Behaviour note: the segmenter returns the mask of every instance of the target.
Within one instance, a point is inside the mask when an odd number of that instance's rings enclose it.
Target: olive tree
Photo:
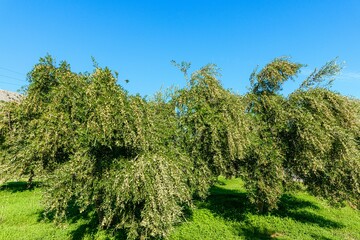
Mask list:
[[[249,101],[248,114],[252,116],[253,126],[252,142],[246,152],[243,173],[249,193],[251,201],[255,203],[260,211],[270,210],[276,208],[279,198],[294,181],[302,181],[309,191],[314,194],[329,199],[333,202],[340,202],[347,200],[355,205],[359,204],[360,163],[359,159],[359,106],[356,101],[329,90],[332,78],[341,68],[335,60],[328,63],[305,79],[299,88],[287,97],[280,95],[283,82],[296,77],[303,65],[291,62],[284,57],[273,61],[267,65],[259,72],[254,71],[251,77],[251,90],[247,97]]]
[[[284,193],[284,184],[286,181],[286,174],[283,164],[286,158],[285,153],[286,146],[282,140],[282,133],[286,130],[287,124],[287,113],[286,104],[287,100],[279,94],[283,83],[295,77],[299,71],[302,65],[288,61],[286,58],[279,58],[266,65],[260,72],[254,71],[250,77],[251,88],[246,97],[248,101],[248,113],[251,117],[252,132],[251,137],[251,142],[248,146],[243,164],[244,169],[243,174],[251,202],[257,205],[259,211],[263,212],[275,208],[279,198]]]
[[[307,77],[298,90],[286,97],[280,94],[283,83],[296,77],[303,65],[291,62],[286,58],[278,58],[268,64],[260,71],[255,70],[251,76],[251,87],[248,94],[241,96],[223,88],[218,78],[218,71],[215,65],[208,65],[188,76],[187,72],[190,65],[186,63],[177,66],[186,74],[187,86],[166,94],[161,92],[151,99],[129,94],[117,81],[117,74],[106,68],[102,68],[95,64],[93,73],[74,73],[66,62],[57,63],[48,55],[38,63],[28,75],[29,85],[21,101],[2,105],[0,115],[1,176],[27,175],[31,181],[35,175],[40,175],[45,184],[45,199],[46,213],[61,221],[70,217],[70,212],[89,214],[96,218],[97,227],[125,230],[128,239],[166,238],[175,223],[181,221],[185,209],[191,207],[193,196],[206,197],[209,188],[220,174],[229,177],[243,177],[251,201],[262,211],[274,209],[280,197],[293,182],[301,180],[311,193],[337,202],[348,201],[355,205],[359,205],[360,183],[360,105],[358,100],[342,96],[327,88],[327,79],[341,70],[334,60]]]
[[[190,207],[192,194],[197,189],[193,176],[193,162],[189,156],[175,141],[177,121],[175,112],[171,105],[159,99],[148,101],[139,96],[130,96],[117,82],[116,75],[106,68],[95,67],[93,73],[79,74],[72,72],[69,65],[63,62],[59,65],[49,56],[40,61],[29,74],[29,87],[23,100],[16,106],[8,106],[12,119],[2,118],[2,127],[11,120],[11,127],[6,129],[5,138],[7,155],[4,162],[12,173],[18,168],[21,174],[30,174],[31,178],[39,173],[46,184],[45,203],[47,212],[53,214],[56,220],[65,220],[71,208],[81,213],[93,213],[100,227],[107,228],[124,229],[129,239],[167,236],[172,225],[180,220],[183,208]]]
[[[239,159],[243,158],[245,146],[247,145],[249,128],[245,112],[246,105],[241,96],[235,94],[230,91],[223,88],[219,80],[217,79],[218,71],[215,65],[208,65],[194,72],[187,79],[187,86],[179,90],[173,98],[177,110],[180,134],[178,142],[182,147],[191,157],[194,164],[194,168],[198,186],[204,186],[204,191],[215,177],[222,175],[229,177],[237,176],[239,172]]]

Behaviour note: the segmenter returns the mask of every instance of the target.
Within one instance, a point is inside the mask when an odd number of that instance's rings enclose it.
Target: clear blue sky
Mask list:
[[[192,71],[208,63],[216,63],[222,70],[221,80],[224,86],[240,93],[245,93],[250,73],[257,65],[262,66],[274,58],[280,56],[289,56],[295,61],[309,65],[302,73],[309,73],[313,68],[318,67],[337,56],[346,63],[342,73],[335,82],[333,89],[343,94],[360,97],[360,0],[304,0],[242,1],[238,0],[198,1],[194,0],[134,1],[78,1],[0,0],[0,89],[15,91],[22,85],[26,84],[26,74],[37,63],[39,58],[49,53],[59,61],[66,60],[75,72],[92,71],[91,55],[95,57],[100,66],[106,66],[119,72],[119,82],[131,93],[139,93],[143,95],[151,95],[162,87],[166,88],[172,85],[183,86],[184,82],[182,74],[170,64],[171,60],[192,62]],[[298,82],[285,85],[285,94],[295,87]],[[128,84],[123,83],[125,79],[131,80]],[[305,77],[300,75],[299,80]]]

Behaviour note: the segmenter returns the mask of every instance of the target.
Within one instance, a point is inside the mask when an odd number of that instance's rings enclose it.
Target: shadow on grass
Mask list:
[[[77,228],[70,232],[69,239],[74,240],[80,240],[87,236],[95,236],[98,231],[98,220],[95,214],[90,211],[80,212],[78,207],[74,203],[69,205],[66,211],[67,213],[66,218],[67,218],[66,222],[70,224],[77,224]],[[38,222],[44,221],[47,222],[55,222],[55,211],[51,211],[47,212],[43,210],[38,213]]]
[[[29,183],[25,181],[18,181],[16,182],[8,182],[1,185],[0,186],[0,191],[8,191],[13,193],[17,192],[21,192],[35,189],[35,188],[43,186],[41,182],[32,182],[30,186]]]
[[[90,213],[89,211],[81,212],[83,213],[80,212],[78,207],[72,204],[67,208],[66,220],[68,222],[66,223],[73,224],[79,221],[80,220],[86,220],[86,221],[90,219]],[[45,222],[54,222],[55,220],[55,211],[48,211],[42,210],[38,212],[38,216],[37,221],[40,222],[44,221]]]
[[[309,208],[318,211],[319,207],[313,203],[309,201],[299,199],[289,194],[286,194],[282,196],[278,205],[279,206],[278,210],[274,211],[273,215],[285,218],[291,218],[296,221],[304,223],[316,224],[320,227],[333,228],[340,228],[345,227],[339,223],[325,218],[314,213],[308,211],[303,208]]]
[[[98,223],[97,218],[94,216],[91,217],[83,220],[85,220],[85,222],[84,223],[79,225],[76,229],[70,232],[70,239],[73,240],[79,240],[83,239],[86,235],[94,236],[98,231],[98,226],[97,228]]]
[[[331,240],[333,239],[323,236],[321,236],[313,234],[310,236],[314,238],[312,239],[323,240]]]
[[[232,190],[228,190],[214,185],[211,190],[211,194],[205,201],[198,204],[198,208],[207,208],[215,214],[226,220],[242,223],[246,222],[248,214],[260,215],[249,201],[246,193]],[[340,228],[344,226],[337,222],[330,220],[311,212],[311,210],[318,210],[319,208],[317,205],[311,202],[297,198],[289,194],[284,194],[281,198],[278,205],[278,209],[270,213],[270,215],[285,218],[290,218],[298,222],[316,225],[326,228]],[[253,226],[250,221],[248,224],[242,224],[237,228],[235,227],[238,234],[245,237],[245,239],[277,239],[277,234],[272,229],[263,229]],[[328,239],[324,237],[321,239]]]
[[[69,239],[74,240],[81,240],[85,238],[96,239],[97,234],[100,232],[98,217],[93,210],[83,211],[85,212],[80,213],[79,208],[74,204],[70,204],[67,210],[67,218],[66,222],[70,224],[75,224],[76,228],[69,233]],[[119,230],[115,231],[110,229],[111,230],[104,230],[102,231],[104,235],[105,239],[109,239],[110,236],[120,240],[123,239],[127,239],[125,231]],[[55,212],[46,212],[43,210],[38,213],[38,221],[46,221],[53,222],[54,220]]]
[[[198,204],[198,207],[202,208],[206,208],[215,214],[226,220],[234,221],[239,223],[246,221],[247,215],[249,213],[256,214],[256,210],[252,204],[250,203],[246,193],[238,191],[225,189],[217,186],[213,186],[210,191],[211,193],[205,201]],[[242,224],[241,227],[234,227],[238,235],[242,236],[249,240],[258,239],[272,239],[272,231],[265,229],[261,229],[257,227],[249,225],[246,225],[246,229]]]
[[[243,236],[246,239],[275,239],[281,235],[277,234],[273,229],[261,228],[252,224],[251,221],[247,221],[249,214],[255,215],[259,215],[254,207],[248,200],[247,193],[234,190],[225,189],[220,186],[213,186],[210,191],[211,193],[205,201],[197,201],[196,205],[200,208],[204,208],[208,209],[216,215],[224,219],[240,223],[234,225],[234,229],[239,236]],[[321,209],[312,202],[298,198],[289,194],[284,194],[281,198],[278,204],[279,208],[271,213],[270,216],[276,216],[282,218],[289,218],[299,222],[314,225],[325,228],[340,228],[344,226],[337,222],[325,218],[311,211]],[[98,224],[98,217],[91,211],[80,214],[76,206],[71,206],[68,210],[68,222],[78,225],[70,234],[70,239],[75,240],[80,240],[90,236],[95,238],[99,231]],[[27,182],[6,184],[6,190],[17,191],[26,190]],[[112,236],[116,239],[126,239],[126,234],[122,231],[106,231],[106,235]],[[190,209],[186,209],[185,214],[186,218],[191,221],[192,213]],[[45,220],[44,211],[39,214],[39,221]],[[53,220],[53,215],[48,214],[45,219]],[[316,236],[316,239],[329,239],[324,236]],[[1,189],[5,188],[2,185]]]
[[[197,205],[201,208],[206,208],[210,210],[217,215],[218,215],[227,220],[237,221],[241,221],[245,220],[245,215],[250,212],[253,213],[255,212],[255,209],[250,203],[245,192],[241,192],[233,190],[224,189],[220,187],[215,186],[210,189],[211,194],[207,197],[206,201],[201,202]]]
[[[289,209],[294,210],[305,208],[309,208],[317,210],[320,209],[317,205],[312,202],[305,200],[300,199],[290,194],[284,194],[280,199],[279,203],[278,204],[278,212],[285,212],[289,210]]]
[[[239,229],[239,233],[244,236],[246,240],[265,240],[274,239],[274,238],[271,232],[265,229],[261,229],[257,227],[251,227],[249,228],[245,228]]]
[[[78,225],[76,229],[70,232],[70,238],[68,239],[75,240],[82,240],[82,239],[91,237],[91,239],[96,239],[98,234],[100,230],[98,226],[98,219],[96,215],[94,214],[89,214],[83,223]],[[127,239],[127,235],[126,235],[125,231],[119,230],[103,230],[104,235],[105,239],[109,239],[111,237],[110,236],[116,239],[123,240]]]

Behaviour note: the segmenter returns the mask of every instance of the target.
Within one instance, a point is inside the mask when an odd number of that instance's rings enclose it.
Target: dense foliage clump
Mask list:
[[[219,175],[243,178],[251,201],[262,212],[274,209],[282,195],[297,182],[302,182],[312,194],[329,199],[335,203],[346,201],[359,207],[360,183],[360,100],[347,98],[328,89],[328,79],[341,70],[335,61],[331,61],[305,79],[298,89],[286,97],[280,94],[283,83],[296,77],[303,65],[292,62],[285,58],[276,59],[259,71],[254,71],[250,79],[251,87],[248,94],[241,96],[223,88],[219,80],[216,66],[208,65],[188,76],[187,71],[190,65],[185,63],[177,66],[186,74],[187,86],[166,94],[160,93],[150,100],[137,95],[131,95],[117,83],[117,74],[96,65],[92,73],[74,73],[66,62],[57,65],[49,55],[41,60],[28,75],[29,85],[21,101],[2,104],[0,124],[1,174],[2,179],[28,175],[30,186],[33,177],[40,176],[46,184],[44,200],[48,214],[61,221],[69,217],[69,212],[96,216],[98,227],[122,230],[129,239],[165,238],[174,224],[181,221],[185,209],[191,208],[193,197],[206,197],[209,188]]]
[[[254,71],[250,77],[251,87],[250,91],[246,96],[249,102],[248,111],[252,118],[252,138],[250,143],[246,152],[246,157],[243,163],[244,167],[244,175],[246,179],[246,184],[250,194],[250,200],[255,203],[260,211],[270,210],[275,207],[278,200],[284,191],[286,183],[287,173],[283,166],[285,159],[285,150],[286,146],[282,140],[282,136],[287,126],[288,119],[286,105],[287,100],[282,96],[278,94],[281,89],[283,83],[292,78],[298,73],[302,65],[290,62],[286,59],[276,59],[267,65],[259,72]]]
[[[360,186],[360,165],[359,138],[360,130],[358,110],[359,108],[351,99],[347,98],[323,88],[318,88],[305,91],[300,90],[292,94],[289,99],[291,117],[287,131],[286,141],[288,146],[286,153],[286,161],[287,169],[294,175],[302,179],[310,192],[336,202],[347,200],[359,206]]]
[[[319,70],[312,73],[308,78],[304,80],[299,89],[286,97],[279,94],[283,83],[296,77],[303,65],[294,63],[285,58],[275,59],[275,60],[264,67],[258,74],[255,70],[251,77],[252,90],[246,95],[249,100],[248,110],[254,123],[252,139],[246,154],[243,173],[250,196],[250,200],[255,203],[260,211],[270,210],[277,207],[277,203],[281,195],[296,182],[301,181],[314,194],[339,202],[348,200],[355,204],[358,204],[360,174],[359,138],[359,105],[353,100],[331,91],[327,88],[332,80],[330,78],[341,68],[332,60]]]
[[[79,212],[96,211],[100,227],[114,227],[126,229],[130,238],[166,235],[173,223],[179,221],[183,207],[189,206],[192,192],[192,162],[187,154],[175,145],[174,111],[163,107],[165,103],[158,101],[148,102],[139,96],[131,96],[116,83],[116,78],[110,70],[96,67],[92,74],[74,74],[66,63],[62,63],[57,67],[51,58],[47,57],[40,62],[29,75],[30,83],[27,95],[16,107],[8,106],[12,116],[11,128],[7,130],[6,140],[9,170],[13,172],[19,169],[21,174],[46,174],[48,188],[45,201],[49,211],[59,220],[66,218],[69,207],[78,208]],[[3,123],[11,120],[4,118]]]
[[[216,79],[217,72],[215,65],[208,65],[192,74],[186,87],[178,91],[173,100],[175,104],[178,117],[179,138],[178,142],[181,146],[191,157],[194,164],[196,178],[198,182],[205,176],[204,182],[220,175],[231,177],[236,176],[239,172],[238,160],[243,158],[248,139],[248,134],[249,130],[246,121],[245,109],[246,105],[241,96],[235,95],[222,87],[218,79]]]

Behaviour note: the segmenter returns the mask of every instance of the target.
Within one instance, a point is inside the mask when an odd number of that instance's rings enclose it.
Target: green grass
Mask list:
[[[96,231],[91,224],[91,220],[87,219],[80,219],[74,222],[70,222],[60,225],[56,225],[43,217],[43,208],[41,204],[42,188],[38,187],[28,190],[26,182],[12,182],[0,187],[0,240],[28,240],[57,239],[61,240],[68,239],[109,239],[109,238],[104,231]]]
[[[184,223],[176,228],[170,238],[173,239],[321,239],[325,240],[330,239],[360,239],[360,212],[349,207],[335,208],[330,206],[324,201],[322,201],[304,192],[299,192],[291,194],[287,194],[282,197],[279,205],[279,209],[270,214],[260,215],[252,208],[247,199],[243,184],[240,179],[235,179],[227,180],[220,178],[219,184],[212,188],[211,194],[206,201],[197,203],[191,220]]]
[[[211,193],[205,201],[196,201],[194,210],[189,214],[184,222],[175,227],[169,238],[174,240],[179,239],[260,239],[320,239],[324,240],[331,239],[360,239],[360,212],[349,207],[335,208],[328,205],[326,201],[320,200],[302,191],[284,195],[279,203],[279,209],[270,214],[261,215],[256,213],[247,200],[242,181],[238,179],[226,180],[220,177],[218,184],[211,189]],[[75,219],[61,225],[57,225],[43,218],[41,202],[41,187],[37,187],[32,190],[28,190],[23,182],[5,184],[0,189],[0,240],[26,239],[122,239],[118,237],[113,237],[105,231],[98,231],[93,225],[91,217]]]

